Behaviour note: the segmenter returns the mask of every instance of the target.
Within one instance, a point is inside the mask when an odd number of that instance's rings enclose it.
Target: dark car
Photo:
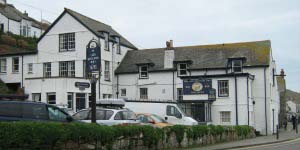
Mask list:
[[[0,121],[49,121],[66,122],[70,122],[75,121],[70,115],[63,111],[59,108],[55,106],[44,103],[39,102],[23,101],[0,101]]]

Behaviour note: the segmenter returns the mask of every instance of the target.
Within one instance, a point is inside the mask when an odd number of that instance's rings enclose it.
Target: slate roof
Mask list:
[[[226,68],[227,63],[229,58],[245,57],[246,59],[244,66],[267,66],[269,65],[271,46],[271,42],[268,40],[264,41],[260,41],[237,43],[233,43],[210,45],[189,46],[179,47],[174,47],[175,56],[174,61],[191,61],[192,63],[189,67],[189,69],[208,69],[212,68],[216,69],[221,68]],[[154,71],[160,71],[173,70],[176,68],[168,69],[164,69],[164,52],[167,48],[156,48],[154,49],[149,49],[134,51],[128,51],[126,55],[121,63],[115,72],[116,74],[129,73],[137,73],[138,69],[137,64],[150,63],[155,64],[149,68],[149,72]]]
[[[107,32],[111,35],[109,36],[115,36],[120,37],[120,41],[121,45],[128,47],[128,48],[137,49],[133,44],[126,39],[120,34],[116,31],[110,26],[108,25],[93,19],[79,13],[67,8],[65,8],[64,12],[56,19],[44,34],[40,37],[38,41],[40,41],[43,37],[43,36],[47,34],[47,33],[60,19],[65,13],[68,13],[84,26],[92,32],[97,36],[100,37],[104,37],[103,33],[101,32]],[[109,37],[111,41],[115,41],[115,39],[111,37]]]
[[[43,24],[39,22],[34,19],[23,13],[17,9],[11,4],[5,4],[7,5],[1,4],[0,5],[0,13],[6,17],[12,20],[20,22],[22,19],[26,19],[27,20],[32,21],[32,25],[37,28],[43,28],[44,30]]]

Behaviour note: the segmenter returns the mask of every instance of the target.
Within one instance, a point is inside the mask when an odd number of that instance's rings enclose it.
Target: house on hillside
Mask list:
[[[254,127],[262,134],[270,134],[276,132],[275,128],[278,123],[279,107],[279,94],[277,90],[277,84],[275,76],[276,70],[275,62],[272,56],[271,45],[271,41],[262,41],[224,44],[191,46],[178,47],[174,47],[171,40],[165,48],[159,48],[134,51],[128,51],[115,73],[118,80],[117,89],[119,89],[117,97],[132,100],[154,101],[155,100],[171,100],[180,103],[184,112],[198,121],[205,124],[228,125],[249,125]]]
[[[39,38],[42,33],[46,30],[49,25],[45,23],[42,23],[32,18],[25,12],[23,13],[17,9],[11,4],[7,4],[5,0],[0,0],[0,31],[3,32],[9,32],[14,34],[23,36],[28,37],[34,37]]]

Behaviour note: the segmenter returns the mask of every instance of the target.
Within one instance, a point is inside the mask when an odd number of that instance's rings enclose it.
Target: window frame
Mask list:
[[[73,92],[68,92],[67,95],[67,108],[71,110],[73,110],[74,94]],[[70,101],[69,96],[70,94],[72,97],[72,98]],[[69,101],[70,103],[72,105],[69,105]]]
[[[69,33],[65,33],[59,34],[59,42],[58,47],[59,45],[59,52],[75,51],[76,47],[76,39],[75,32],[71,32]]]
[[[105,32],[103,33],[104,37],[104,50],[106,51],[110,51],[109,46],[109,34]]]
[[[44,62],[43,65],[43,76],[44,78],[48,78],[51,77],[52,72],[51,63],[52,62]],[[49,69],[51,70],[48,70]]]
[[[7,58],[0,58],[0,73],[7,73]],[[4,64],[6,65],[3,65],[3,63],[4,61],[5,63]],[[6,69],[3,69],[4,68]]]
[[[118,37],[116,37],[116,54],[120,54],[121,56],[121,51],[120,38]]]
[[[126,96],[127,93],[126,88],[122,88],[124,89],[121,89],[121,96]]]
[[[28,63],[27,68],[28,66],[27,70],[28,68],[27,72],[28,74],[32,74],[33,72],[33,63]]]
[[[140,88],[140,99],[148,99],[148,88]],[[143,90],[145,90],[144,92]],[[143,91],[143,92],[142,91]]]
[[[229,80],[218,80],[218,97],[229,97]],[[222,95],[221,90],[225,90],[226,87],[221,87],[222,82],[227,82],[227,94],[223,94]]]
[[[183,99],[183,88],[177,88],[177,101],[182,101]],[[180,93],[180,91],[181,91],[181,92]]]
[[[231,111],[220,111],[220,123],[224,124],[228,124],[231,123]],[[226,114],[227,113],[229,114]],[[226,116],[227,115],[229,116]]]
[[[148,79],[149,77],[149,66],[147,65],[140,65],[139,68],[139,79]],[[146,76],[144,77],[143,78],[142,73],[146,73]],[[142,68],[145,67],[146,69],[146,71],[143,71]]]
[[[56,104],[56,98],[57,100],[56,96],[56,92],[47,92],[46,95],[47,104],[50,104],[55,105]],[[53,102],[49,103],[49,97],[51,94],[52,96],[55,95],[55,100],[54,101],[55,103],[51,103]],[[51,101],[53,101],[52,99]]]
[[[187,76],[188,74],[188,64],[186,63],[178,63],[177,66],[177,75],[180,76]],[[184,69],[181,68],[181,65],[185,65],[186,68]],[[181,74],[181,71],[185,71],[187,73],[185,74]]]
[[[232,60],[231,63],[231,68],[232,72],[237,73],[242,73],[243,71],[243,61],[238,59],[239,60]],[[240,66],[235,66],[236,61],[237,63],[238,61]],[[236,68],[240,68],[240,71],[235,71]]]
[[[59,64],[59,77],[75,77],[75,61],[60,61]]]
[[[20,64],[20,60],[19,57],[12,57],[12,73],[19,73],[20,68],[18,67],[20,67],[19,62]],[[19,61],[16,63],[15,60]],[[18,68],[15,68],[16,67]]]
[[[104,61],[104,80],[107,81],[111,81],[110,68],[110,62],[108,61]]]
[[[32,100],[36,102],[42,102],[41,101],[41,93],[32,93]],[[39,96],[39,100],[37,101],[34,99],[34,95],[38,95]]]

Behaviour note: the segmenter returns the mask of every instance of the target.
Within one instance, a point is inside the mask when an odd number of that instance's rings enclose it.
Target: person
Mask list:
[[[294,114],[291,119],[292,120],[293,130],[295,130],[296,126],[296,118]]]

